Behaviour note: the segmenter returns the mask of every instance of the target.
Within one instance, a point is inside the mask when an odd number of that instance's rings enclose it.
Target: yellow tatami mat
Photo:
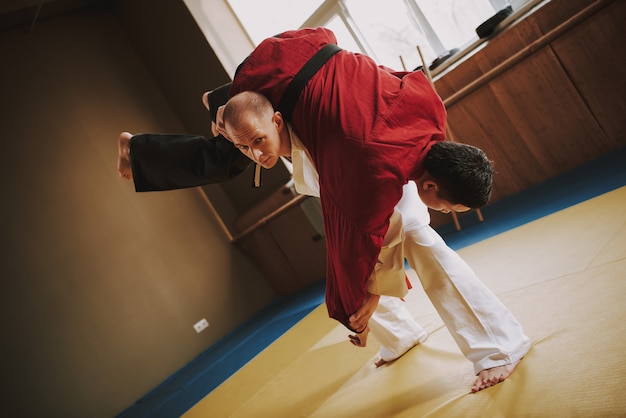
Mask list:
[[[208,417],[599,417],[626,417],[626,187],[611,192],[466,248],[459,252],[518,319],[533,342],[531,350],[512,376],[503,383],[475,394],[468,393],[474,379],[472,365],[463,357],[415,278],[414,287],[407,298],[408,309],[430,335],[427,341],[393,363],[375,369],[373,363],[377,358],[378,343],[371,337],[367,348],[354,348],[347,340],[348,331],[327,317],[325,306],[319,307],[186,413],[185,418]]]

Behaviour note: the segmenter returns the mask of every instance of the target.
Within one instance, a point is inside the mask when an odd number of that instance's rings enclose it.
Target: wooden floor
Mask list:
[[[415,279],[416,285],[407,298],[408,308],[417,320],[430,334],[429,339],[395,362],[377,369],[372,364],[377,358],[378,344],[372,337],[367,348],[354,348],[347,340],[347,330],[328,318],[324,306],[319,307],[186,413],[184,418],[207,417],[571,417],[626,417],[626,186],[465,248],[459,252],[520,321],[533,343],[531,350],[511,378],[501,384],[476,394],[469,393],[473,378],[472,366],[462,355]]]

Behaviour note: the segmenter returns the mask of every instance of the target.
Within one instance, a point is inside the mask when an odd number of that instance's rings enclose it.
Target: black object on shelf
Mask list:
[[[436,68],[441,64],[458,52],[460,50],[457,48],[453,48],[453,49],[446,51],[442,54],[440,55],[434,60],[433,61],[428,68],[432,70]]]
[[[480,39],[485,38],[491,36],[494,32],[497,26],[505,19],[512,14],[513,10],[511,6],[507,6],[507,7],[499,11],[476,28],[476,32]]]

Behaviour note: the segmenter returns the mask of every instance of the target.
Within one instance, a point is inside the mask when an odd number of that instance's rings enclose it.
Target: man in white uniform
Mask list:
[[[473,393],[494,385],[507,378],[530,348],[530,342],[516,319],[491,291],[483,285],[470,267],[457,253],[447,246],[443,240],[430,226],[430,218],[427,207],[420,198],[416,183],[410,182],[403,186],[403,194],[390,221],[390,225],[380,257],[380,268],[376,268],[368,285],[368,293],[377,294],[375,287],[385,288],[385,295],[404,296],[408,290],[404,277],[403,262],[405,257],[410,265],[417,273],[426,293],[464,355],[473,363],[475,372],[478,376],[472,388]],[[369,319],[369,328],[381,343],[381,360],[376,365],[395,359],[426,338],[426,333],[413,319],[400,301],[391,297],[381,297],[373,316],[364,311],[362,316]],[[276,130],[287,132],[282,136],[290,141],[289,154],[284,156],[291,158],[295,187],[299,193],[319,197],[318,175],[308,153],[288,124],[279,121]],[[355,330],[363,328],[359,322],[360,310],[350,318]],[[358,335],[354,335],[350,338],[356,346],[361,342]],[[277,126],[274,120],[270,126]],[[219,133],[226,134],[221,128]]]

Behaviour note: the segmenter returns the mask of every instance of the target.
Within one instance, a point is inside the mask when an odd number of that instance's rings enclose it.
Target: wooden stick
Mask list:
[[[434,82],[433,82],[431,74],[427,66],[420,48],[418,44],[416,47],[422,63],[423,72],[433,88],[436,91]],[[456,230],[459,231],[461,230],[460,224],[457,213],[453,211],[449,213],[451,213]],[[447,139],[453,142],[456,142],[451,129],[450,125],[448,123],[447,130]],[[476,209],[477,216],[480,222],[484,222],[484,219],[480,209]],[[404,67],[404,63],[401,58],[403,65]]]

